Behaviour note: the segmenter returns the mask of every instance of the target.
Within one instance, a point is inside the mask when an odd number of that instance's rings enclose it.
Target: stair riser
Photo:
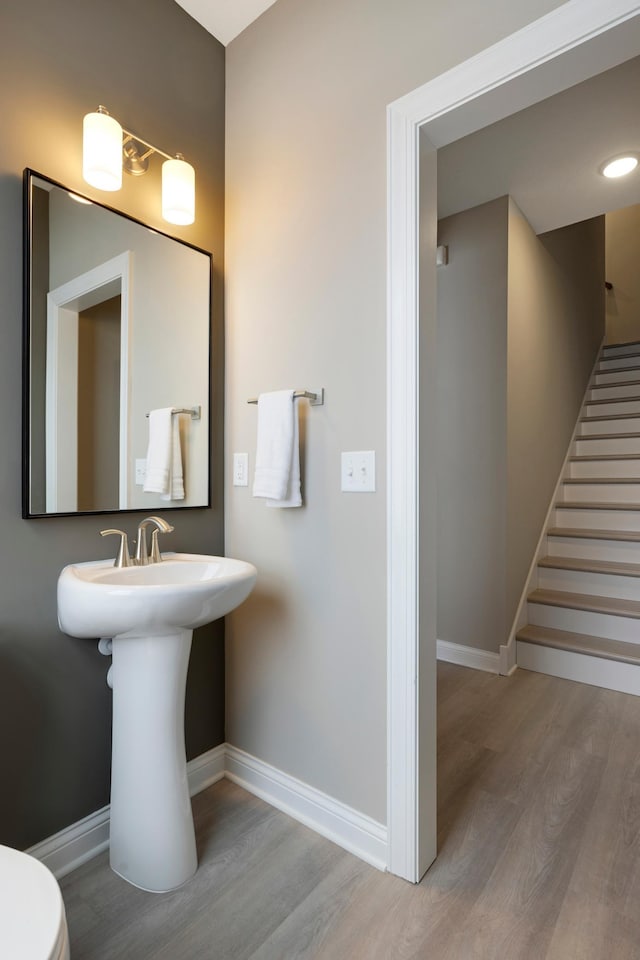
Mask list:
[[[601,359],[596,369],[599,372],[604,372],[620,368],[640,367],[640,356],[638,356],[636,350],[636,354],[630,354],[619,357],[615,357],[606,359]]]
[[[586,414],[588,416],[628,414],[636,415],[640,415],[640,400],[634,400],[621,398],[614,402],[600,403],[587,403]],[[606,398],[598,398],[603,400]]]
[[[608,574],[569,570],[561,570],[538,567],[538,588],[543,589],[601,597],[608,597],[631,600],[640,600],[640,578],[634,577],[621,577]],[[640,641],[640,621],[637,621],[639,638]]]
[[[640,432],[640,417],[634,417],[630,416],[617,420],[600,419],[589,422],[581,422],[579,425],[578,436],[587,436],[596,434],[619,434]]]
[[[620,640],[632,643],[640,644],[640,620],[632,618],[622,617],[542,604],[528,603],[529,623],[577,633],[589,634],[593,636]]]
[[[619,454],[636,453],[640,455],[640,437],[617,437],[616,435],[602,439],[585,440],[577,437],[573,446],[572,455],[583,456],[605,454]]]
[[[622,483],[618,484],[594,483],[574,484],[569,481],[562,484],[561,495],[564,500],[573,501],[620,503],[640,503],[640,483]]]
[[[569,461],[569,471],[568,478],[579,478],[636,477],[640,477],[640,458],[629,460],[607,460]]]
[[[540,672],[545,674],[638,696],[640,695],[640,667],[633,665],[603,659],[518,641],[516,645],[517,664],[520,668]]]
[[[595,371],[594,376],[596,384],[610,384],[629,380],[636,379],[635,371],[613,370],[605,371]]]
[[[613,510],[603,509],[565,509],[558,505],[555,511],[555,518],[553,526],[562,527],[577,527],[583,529],[610,530],[621,530],[640,531],[640,511]]]
[[[602,353],[602,359],[609,359],[614,357],[637,353],[640,353],[640,343],[627,343],[629,344],[611,345],[605,346]]]
[[[637,396],[640,392],[640,384],[636,383],[628,383],[630,384],[613,385],[601,387],[597,389],[591,389],[588,394],[588,400],[591,401]]]
[[[615,541],[594,539],[590,540],[577,537],[547,537],[547,552],[550,556],[561,557],[573,557],[581,559],[586,559],[635,563],[640,563],[640,543],[621,541]]]

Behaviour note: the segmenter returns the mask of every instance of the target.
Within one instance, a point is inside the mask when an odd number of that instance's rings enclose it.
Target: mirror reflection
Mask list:
[[[207,506],[209,502],[210,297],[211,255],[149,228],[143,224],[71,192],[47,178],[28,170],[25,174],[26,245],[25,334],[25,436],[23,516]]]

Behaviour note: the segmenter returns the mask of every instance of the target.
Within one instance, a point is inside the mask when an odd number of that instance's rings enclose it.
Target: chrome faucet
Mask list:
[[[166,533],[173,531],[174,527],[158,516],[150,516],[141,521],[138,527],[135,559],[130,557],[127,534],[123,531],[111,528],[100,531],[101,537],[113,534],[119,535],[121,539],[114,566],[118,568],[127,567],[134,565],[145,565],[162,562],[158,541],[159,532]],[[151,555],[148,555],[146,533],[146,527],[151,524],[155,524],[155,528],[152,533]]]
[[[175,528],[159,516],[150,516],[141,521],[138,526],[136,548],[136,555],[133,561],[134,565],[146,565],[150,563],[158,563],[162,561],[158,543],[158,536],[160,532],[165,533],[172,532]],[[152,524],[156,526],[152,533],[152,539],[151,554],[149,555],[147,547],[146,527]]]

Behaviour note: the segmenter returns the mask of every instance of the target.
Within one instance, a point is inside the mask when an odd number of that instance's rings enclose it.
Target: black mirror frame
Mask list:
[[[213,258],[211,252],[149,225],[137,218],[88,196],[30,168],[25,168],[23,174],[23,298],[22,365],[22,519],[31,519],[84,516],[111,515],[148,512],[148,508],[133,508],[86,511],[35,513],[30,510],[31,423],[31,308],[32,198],[33,179],[37,178],[88,201],[93,204],[204,255],[209,258],[208,341],[209,433],[207,439],[207,464],[208,468],[207,503],[190,506],[172,506],[170,511],[210,509],[212,500],[212,474],[211,464],[212,442],[212,408],[213,386],[212,330]]]

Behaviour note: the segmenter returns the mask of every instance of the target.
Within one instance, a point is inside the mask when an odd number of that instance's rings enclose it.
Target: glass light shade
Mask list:
[[[615,178],[624,176],[633,171],[638,166],[638,157],[631,155],[616,157],[603,166],[602,173],[606,178]]]
[[[122,147],[123,133],[121,125],[107,113],[95,112],[85,115],[83,123],[83,176],[86,182],[101,190],[114,192],[122,187]]]
[[[168,222],[179,225],[187,225],[193,223],[195,219],[195,172],[193,167],[181,158],[166,160],[162,166],[162,216]]]

